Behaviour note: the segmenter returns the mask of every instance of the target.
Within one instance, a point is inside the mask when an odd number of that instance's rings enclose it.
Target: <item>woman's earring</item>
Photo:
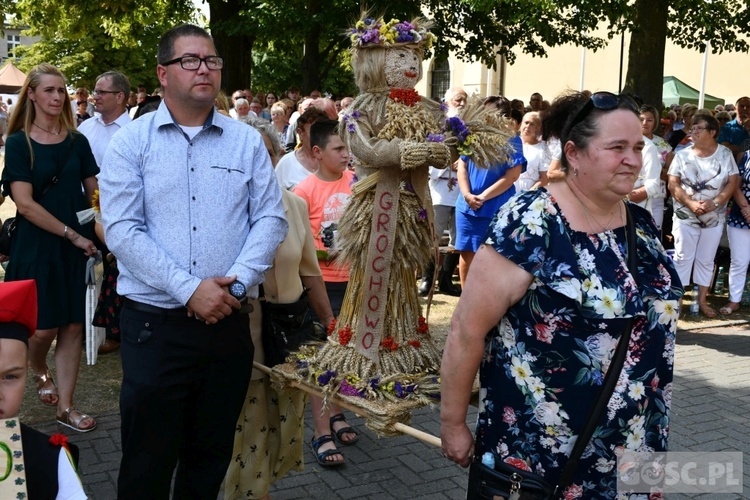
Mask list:
[[[578,170],[576,167],[573,172],[574,177],[575,176],[578,176]]]

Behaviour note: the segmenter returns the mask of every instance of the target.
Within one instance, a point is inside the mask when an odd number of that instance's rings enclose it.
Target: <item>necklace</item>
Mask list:
[[[620,207],[618,203],[617,209],[612,214],[607,224],[605,225],[598,221],[583,203],[579,197],[575,197],[583,209],[585,217],[593,233],[596,234],[597,232],[591,222],[591,219],[604,229],[604,232],[610,231],[610,228],[615,216],[620,213]]]
[[[56,133],[53,132],[41,126],[34,122],[32,124],[38,128],[44,131],[53,136],[59,136],[62,130],[62,127],[60,127],[60,130]]]

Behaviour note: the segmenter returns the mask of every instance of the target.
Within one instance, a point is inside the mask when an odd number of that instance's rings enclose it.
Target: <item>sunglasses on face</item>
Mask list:
[[[605,111],[610,111],[619,108],[623,102],[627,107],[637,114],[640,112],[635,103],[629,97],[622,95],[618,95],[608,92],[595,92],[573,118],[570,125],[567,130],[568,134],[579,124],[585,120],[594,109]]]

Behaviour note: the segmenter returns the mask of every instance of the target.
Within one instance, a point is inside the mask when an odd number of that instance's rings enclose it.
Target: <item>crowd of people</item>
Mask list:
[[[220,89],[223,64],[207,32],[189,24],[167,31],[159,45],[157,72],[160,87],[150,95],[116,70],[100,74],[91,95],[83,86],[68,96],[64,75],[49,63],[32,68],[8,120],[2,187],[19,209],[5,281],[35,280],[38,311],[27,353],[40,402],[56,408],[57,421],[75,431],[90,432],[98,424],[74,404],[84,321],[84,269],[88,257],[103,249],[106,274],[93,323],[108,330],[101,354],[120,350],[123,368],[120,402],[123,455],[117,487],[120,498],[168,497],[171,486],[176,496],[267,498],[271,483],[301,465],[305,395],[279,391],[248,360],[263,362],[260,299],[285,305],[307,297],[314,317],[325,329],[345,307],[351,268],[336,259],[339,228],[352,197],[357,163],[392,161],[383,149],[371,154],[346,127],[362,97],[334,99],[315,90],[305,97],[293,86],[284,94],[238,89],[228,98]],[[428,241],[418,265],[394,276],[424,298],[436,292],[461,297],[443,355],[442,435],[444,455],[466,467],[484,453],[555,482],[560,474],[559,459],[569,452],[618,341],[626,333],[639,356],[622,370],[627,383],[615,390],[616,406],[599,431],[609,438],[584,459],[567,486],[586,496],[609,498],[615,487],[614,450],[619,446],[666,451],[675,329],[683,290],[695,283],[702,315],[717,316],[706,300],[715,272],[714,259],[726,226],[730,250],[729,301],[717,313],[729,316],[741,306],[750,256],[744,249],[750,241],[750,97],[711,111],[689,104],[661,109],[630,96],[583,92],[563,94],[550,103],[536,92],[525,102],[494,95],[483,99],[485,112],[501,116],[512,132],[507,156],[482,169],[468,153],[449,159],[437,145],[420,162],[428,168],[434,240],[447,233],[447,249],[440,262]],[[311,445],[316,461],[325,468],[346,463],[337,445],[353,445],[359,438],[338,406],[310,397],[316,427]],[[482,389],[476,437],[464,424],[475,370],[479,370]],[[443,120],[460,116],[470,96],[456,86],[443,95]],[[637,268],[628,267],[630,226],[637,230]],[[81,224],[75,214],[93,205],[101,214],[95,224]],[[55,340],[54,377],[45,360]],[[362,144],[385,140],[377,132]],[[408,205],[412,186],[401,194]],[[417,82],[409,75],[404,88]]]

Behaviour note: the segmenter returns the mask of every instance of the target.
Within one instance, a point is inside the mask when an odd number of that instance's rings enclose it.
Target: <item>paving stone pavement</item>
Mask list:
[[[750,325],[719,323],[704,329],[678,332],[673,396],[670,447],[671,451],[739,451],[745,453],[745,460],[750,459]],[[431,499],[464,499],[467,475],[465,470],[445,460],[438,449],[410,437],[379,438],[365,428],[361,418],[351,418],[350,422],[362,431],[362,437],[356,445],[342,448],[348,465],[334,469],[324,469],[318,465],[306,446],[304,473],[291,473],[272,487],[271,496],[274,500],[297,499]],[[120,454],[119,414],[98,416],[98,427],[91,433],[71,435],[71,441],[80,446],[83,484],[90,498],[98,500],[114,499]],[[437,409],[423,408],[413,414],[412,426],[439,436],[439,413]],[[666,495],[667,500],[679,500],[691,498],[710,499],[750,499],[750,462],[746,462],[743,471],[743,493],[735,495]],[[312,420],[308,409],[306,431],[307,443],[313,434]],[[37,426],[46,433],[62,431],[53,423]],[[473,408],[467,418],[467,422],[475,422],[476,412]]]

